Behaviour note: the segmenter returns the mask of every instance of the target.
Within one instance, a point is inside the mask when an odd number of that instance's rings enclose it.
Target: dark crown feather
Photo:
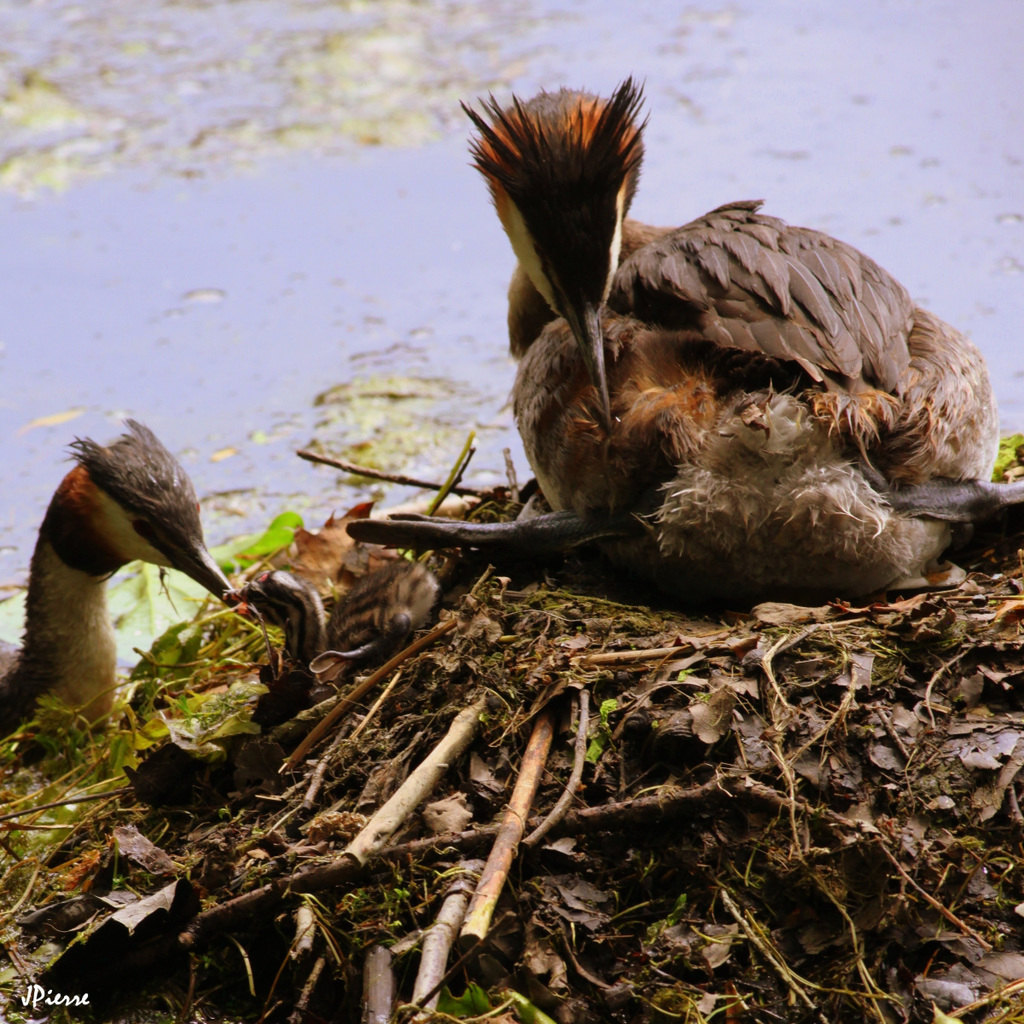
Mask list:
[[[183,547],[201,543],[202,533],[194,488],[186,472],[150,429],[130,418],[125,421],[126,433],[106,447],[90,439],[78,438],[69,446],[76,462],[86,470],[92,482],[131,514],[145,519],[180,537]]]
[[[463,108],[481,135],[470,144],[476,168],[500,185],[519,206],[548,202],[568,188],[581,188],[593,193],[615,194],[623,181],[630,178],[626,205],[631,200],[643,155],[642,134],[647,119],[638,124],[636,119],[643,101],[642,86],[627,77],[606,103],[591,94],[562,89],[555,93],[543,92],[525,104],[514,96],[510,106],[503,109],[493,97],[480,102],[490,121],[463,103]]]

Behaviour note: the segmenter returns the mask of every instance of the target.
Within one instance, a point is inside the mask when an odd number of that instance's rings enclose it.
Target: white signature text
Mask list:
[[[37,984],[32,984],[21,998],[22,1005],[26,1007],[30,1006],[34,1009],[40,1005],[49,1006],[78,1006],[89,1005],[89,993],[68,995],[49,989],[45,989]]]

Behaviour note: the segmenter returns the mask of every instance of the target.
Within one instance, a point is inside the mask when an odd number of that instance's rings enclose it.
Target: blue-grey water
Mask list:
[[[308,465],[292,453],[314,440],[413,475],[442,478],[471,430],[477,431],[476,481],[503,477],[502,447],[511,447],[522,478],[528,475],[506,402],[514,370],[505,353],[505,288],[514,259],[469,162],[458,99],[575,85],[606,92],[629,73],[644,78],[650,116],[645,169],[633,215],[660,224],[681,223],[731,199],[764,198],[768,213],[827,231],[863,249],[904,282],[916,299],[976,339],[991,363],[1006,428],[1024,428],[1024,153],[1024,5],[1017,0],[864,0],[857,4],[764,0],[744,4],[551,0],[340,3],[255,0],[220,2],[0,2],[0,584],[23,578],[34,535],[73,435],[113,438],[126,414],[144,420],[186,464],[203,499],[212,542],[259,527],[284,508],[298,508],[312,522],[361,498],[332,471]]]

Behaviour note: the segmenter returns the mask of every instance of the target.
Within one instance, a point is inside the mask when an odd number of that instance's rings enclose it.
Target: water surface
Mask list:
[[[504,294],[513,259],[477,175],[469,168],[459,99],[572,84],[606,92],[630,72],[645,79],[650,118],[645,169],[633,214],[651,222],[675,225],[729,200],[764,197],[768,213],[831,233],[863,249],[904,282],[916,299],[976,339],[990,361],[1006,428],[1024,428],[1024,357],[1018,337],[1024,314],[1024,79],[1019,58],[1024,8],[1017,0],[984,0],[973,5],[874,0],[846,6],[782,0],[745,4],[536,0],[500,3],[333,3],[249,0],[233,3],[0,2],[0,582],[21,579],[44,507],[64,470],[64,446],[75,434],[111,439],[125,414],[144,420],[186,464],[204,501],[212,541],[259,526],[285,507],[300,508],[311,522],[362,497],[336,474],[295,459],[293,451],[314,441],[416,475],[442,478],[472,429],[479,445],[471,476],[482,483],[503,477],[501,448],[511,447],[522,477],[528,475],[506,402],[514,370],[505,353]],[[340,400],[317,405],[317,397],[340,384]]]

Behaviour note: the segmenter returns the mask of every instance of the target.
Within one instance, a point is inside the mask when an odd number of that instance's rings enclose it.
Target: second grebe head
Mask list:
[[[645,124],[638,121],[643,89],[628,78],[607,101],[587,93],[563,89],[555,93],[543,92],[525,104],[516,98],[504,108],[492,98],[481,103],[487,117],[463,105],[480,134],[470,145],[477,169],[485,176],[497,212],[521,265],[550,307],[570,325],[592,381],[599,393],[606,430],[611,424],[600,317],[618,263],[623,222],[636,189],[643,155],[642,132]]]

